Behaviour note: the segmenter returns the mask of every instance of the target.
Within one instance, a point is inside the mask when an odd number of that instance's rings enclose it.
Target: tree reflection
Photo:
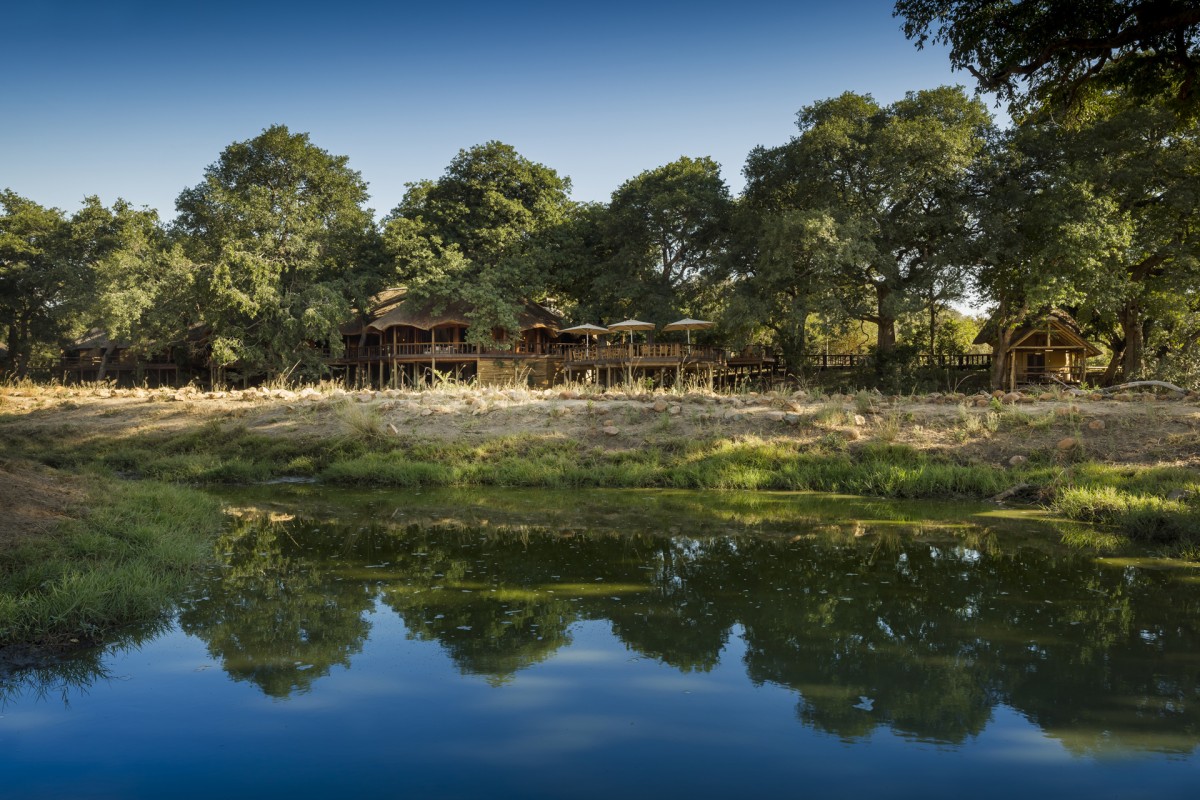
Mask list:
[[[181,607],[180,624],[183,630],[206,641],[208,651],[235,680],[252,682],[268,695],[279,698],[308,690],[317,678],[328,674],[335,665],[350,667],[350,656],[360,651],[370,628],[363,614],[373,606],[373,589],[361,581],[345,580],[330,562],[342,537],[324,537],[320,528],[311,524],[289,524],[266,517],[250,517],[237,521],[219,540],[216,547],[223,560],[221,571]]]
[[[606,621],[629,650],[687,672],[715,669],[734,631],[745,641],[744,667],[751,681],[783,686],[797,693],[797,718],[804,724],[851,741],[882,728],[927,741],[957,745],[983,732],[998,704],[1009,705],[1080,754],[1117,746],[1189,753],[1200,739],[1200,587],[1171,573],[1101,563],[1087,554],[1047,544],[1044,538],[1007,539],[984,529],[909,522],[881,508],[870,522],[838,523],[826,511],[806,518],[774,498],[753,506],[752,532],[728,533],[739,511],[691,528],[691,536],[617,531],[598,523],[570,531],[516,527],[474,511],[465,526],[440,513],[435,521],[395,523],[379,516],[335,522],[244,520],[221,540],[225,569],[181,613],[184,629],[204,639],[232,676],[279,698],[306,689],[335,665],[348,666],[367,635],[365,615],[378,602],[396,613],[413,639],[437,643],[463,672],[501,685],[572,642],[572,625],[585,620]],[[672,517],[682,519],[677,497]]]

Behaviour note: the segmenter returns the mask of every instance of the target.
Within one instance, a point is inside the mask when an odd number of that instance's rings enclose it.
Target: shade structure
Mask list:
[[[570,328],[561,329],[560,333],[580,334],[586,337],[592,337],[608,333],[610,329],[588,323],[584,323]],[[589,339],[585,337],[585,357],[590,356],[589,343]]]
[[[588,323],[562,329],[561,328],[560,333],[582,334],[593,335],[598,335],[608,333],[610,329]]]
[[[608,326],[610,331],[619,331],[624,332],[653,330],[657,327],[654,323],[644,322],[633,319],[622,321]]]
[[[690,331],[695,330],[707,329],[714,326],[715,322],[694,319],[690,318],[685,318],[668,324],[663,327],[664,332],[668,332],[682,330],[686,332],[688,344],[690,345]]]

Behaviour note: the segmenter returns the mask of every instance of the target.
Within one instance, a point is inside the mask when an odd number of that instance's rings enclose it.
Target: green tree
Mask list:
[[[870,256],[851,252],[856,247],[869,246],[868,238],[850,222],[847,231],[826,211],[797,209],[760,213],[756,209],[746,206],[740,216],[743,222],[738,238],[749,249],[732,258],[735,290],[726,309],[726,328],[735,328],[734,319],[766,327],[792,373],[801,375],[806,356],[810,353],[809,329],[815,317],[844,318],[849,304],[829,290],[840,281],[839,270],[843,264],[866,260]],[[866,309],[858,308],[858,315],[867,314]]]
[[[993,300],[994,383],[1004,374],[1008,338],[1027,315],[1054,305],[1078,309],[1082,320],[1107,337],[1113,356],[1105,380],[1139,377],[1146,369],[1146,341],[1158,319],[1171,315],[1171,307],[1186,303],[1197,282],[1197,233],[1193,222],[1200,197],[1197,169],[1197,137],[1190,126],[1182,126],[1167,107],[1111,98],[1088,124],[1068,129],[1048,123],[1030,124],[1007,135],[999,145],[992,168],[979,187],[979,270],[975,278],[981,295]]]
[[[78,261],[69,257],[69,224],[61,210],[44,207],[9,190],[0,192],[0,274],[0,333],[7,342],[8,352],[4,362],[0,362],[0,373],[22,378],[27,374],[31,359],[40,344],[55,342],[64,335],[71,315],[76,311],[77,285],[86,280],[86,271]]]
[[[904,19],[904,34],[921,48],[928,42],[949,46],[952,67],[970,71],[983,91],[995,92],[1008,101],[1015,116],[1024,116],[1040,107],[1078,112],[1086,110],[1091,101],[1115,89],[1143,99],[1173,92],[1178,106],[1194,114],[1199,100],[1197,80],[1200,75],[1200,7],[1190,0],[1019,0],[897,0],[894,13]]]
[[[612,300],[621,305],[611,312],[663,318],[675,313],[702,313],[695,305],[703,279],[714,272],[726,247],[733,204],[727,186],[720,174],[720,166],[712,158],[684,158],[642,173],[621,185],[612,195],[604,223],[610,257],[601,267]]]
[[[540,269],[546,262],[534,255],[536,237],[565,221],[573,204],[569,200],[570,181],[552,169],[522,157],[510,145],[493,141],[459,152],[440,179],[411,184],[403,200],[384,221],[383,242],[395,278],[407,285],[411,303],[443,303],[462,298],[473,306],[469,341],[491,344],[495,328],[513,333],[519,329],[517,316],[526,301],[543,299],[549,278]]]
[[[970,177],[989,135],[992,123],[986,109],[958,88],[944,87],[913,93],[885,108],[870,97],[849,93],[803,108],[798,115],[800,134],[785,146],[752,150],[745,169],[748,203],[770,214],[792,210],[829,215],[843,235],[854,235],[834,276],[826,279],[825,291],[850,314],[878,326],[876,351],[882,361],[897,345],[896,321],[902,313],[958,298],[964,293],[969,255],[966,233],[971,213]]]
[[[376,232],[371,211],[365,207],[367,188],[359,173],[347,167],[348,157],[332,155],[310,143],[308,134],[295,134],[279,124],[246,141],[231,144],[205,172],[205,181],[179,194],[177,228],[185,237],[188,255],[200,264],[197,284],[204,301],[203,320],[210,328],[214,378],[236,363],[244,374],[282,375],[294,369],[314,375],[321,370],[319,352],[308,345],[324,342],[339,347],[338,325],[350,315],[351,301],[363,299],[378,284]]]
[[[75,237],[91,241],[93,256],[89,262],[89,292],[83,317],[89,326],[106,331],[109,346],[103,354],[97,377],[103,379],[109,356],[117,343],[123,343],[134,353],[145,356],[185,342],[188,324],[200,316],[194,289],[194,268],[178,243],[170,243],[155,210],[137,209],[120,199],[110,209],[104,208],[96,198],[88,198],[75,226]]]

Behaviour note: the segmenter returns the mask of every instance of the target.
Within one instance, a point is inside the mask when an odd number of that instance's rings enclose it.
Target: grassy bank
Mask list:
[[[197,490],[154,482],[129,482],[91,476],[82,478],[84,507],[65,510],[67,517],[37,534],[14,537],[5,543],[0,564],[0,647],[17,644],[53,649],[97,641],[105,632],[122,625],[153,619],[168,610],[190,574],[210,559],[212,542],[224,521],[218,503]]]
[[[1200,515],[1200,472],[1194,464],[1200,443],[1200,418],[1195,400],[1167,402],[1150,395],[1098,401],[1050,395],[1010,405],[989,397],[886,398],[871,394],[804,398],[803,393],[755,395],[587,393],[481,389],[418,392],[256,391],[236,396],[58,389],[11,395],[0,415],[0,448],[53,467],[182,484],[240,484],[296,475],[341,484],[405,488],[427,486],[598,487],[824,491],[893,498],[989,498],[1019,486],[1012,499],[1040,504],[1063,516],[1196,554]]]

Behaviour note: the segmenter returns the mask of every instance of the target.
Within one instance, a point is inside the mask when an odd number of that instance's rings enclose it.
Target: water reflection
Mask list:
[[[747,677],[796,691],[798,721],[852,742],[882,727],[920,740],[955,746],[981,733],[999,703],[1011,706],[1077,754],[1134,748],[1189,754],[1200,738],[1200,589],[1175,571],[1145,569],[1059,546],[1047,528],[975,516],[982,511],[776,496],[703,498],[699,495],[631,493],[596,500],[503,494],[488,503],[445,496],[405,500],[375,495],[353,502],[291,497],[295,519],[261,504],[243,513],[218,544],[224,567],[186,601],[179,617],[184,630],[201,639],[234,679],[249,681],[274,698],[305,691],[338,666],[349,667],[370,633],[371,612],[381,606],[396,612],[411,638],[439,643],[460,671],[500,685],[571,644],[574,623],[603,620],[631,652],[688,672],[714,669],[733,635],[744,639]]]

